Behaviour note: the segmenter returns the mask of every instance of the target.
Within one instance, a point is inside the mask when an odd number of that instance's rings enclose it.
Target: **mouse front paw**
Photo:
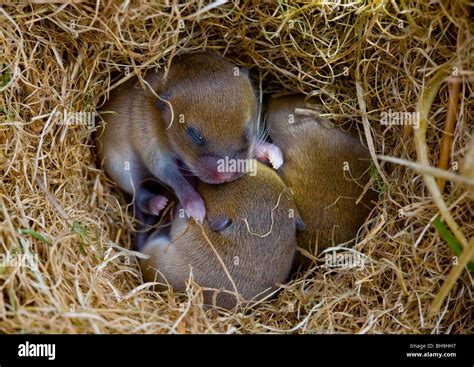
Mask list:
[[[149,200],[148,205],[148,209],[149,213],[153,215],[158,216],[163,209],[165,208],[168,203],[168,198],[162,195],[155,195]]]
[[[206,214],[206,210],[204,202],[202,198],[198,195],[197,196],[190,199],[184,201],[183,204],[184,209],[187,216],[194,219],[199,223],[203,223]]]
[[[283,163],[283,155],[281,149],[277,146],[271,143],[265,142],[260,142],[255,145],[254,152],[255,157],[260,160],[264,162],[269,161],[272,165],[275,170],[279,169]]]

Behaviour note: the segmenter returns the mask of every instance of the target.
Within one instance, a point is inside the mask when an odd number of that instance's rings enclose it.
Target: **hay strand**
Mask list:
[[[387,333],[473,333],[472,274],[462,270],[474,236],[472,174],[473,71],[471,4],[466,0],[430,2],[410,0],[394,1],[321,2],[291,1],[266,2],[213,0],[189,2],[90,2],[44,3],[9,2],[0,8],[0,256],[0,332],[5,333]],[[314,254],[314,266],[285,285],[275,298],[233,311],[204,309],[201,289],[190,280],[186,293],[153,292],[151,283],[144,284],[133,247],[133,229],[137,225],[126,199],[97,164],[94,137],[97,126],[84,117],[97,114],[112,89],[135,76],[142,82],[145,71],[168,69],[174,55],[202,50],[218,53],[250,71],[260,89],[260,99],[269,94],[305,93],[323,117],[339,128],[359,130],[360,139],[369,149],[375,166],[370,170],[372,187],[380,193],[375,207],[351,244],[337,244],[337,251],[363,255],[368,260],[361,269],[326,265],[326,254]],[[445,129],[451,96],[445,80],[460,79],[457,111],[449,149],[450,169],[439,170],[436,160],[442,156],[440,142],[450,129]],[[432,223],[439,216],[464,249],[457,259]],[[422,128],[415,129],[403,118],[420,112]],[[25,254],[28,266],[15,266],[5,260],[7,256],[20,259]],[[435,178],[447,180],[442,196]],[[66,122],[65,111],[76,118]],[[430,307],[439,313],[430,318]],[[454,168],[460,163],[461,174]]]

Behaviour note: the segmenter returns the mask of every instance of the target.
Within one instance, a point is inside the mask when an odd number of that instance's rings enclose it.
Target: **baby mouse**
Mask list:
[[[375,199],[375,193],[369,189],[360,202],[356,203],[369,179],[370,156],[368,150],[361,144],[357,135],[331,126],[324,120],[298,109],[306,109],[304,95],[286,97],[270,99],[267,110],[266,118],[270,139],[282,149],[286,164],[278,171],[286,184],[292,189],[297,207],[306,226],[306,230],[298,235],[298,246],[307,251],[312,255],[316,255],[316,245],[319,250],[352,240],[371,210],[371,200]],[[311,262],[302,255],[297,255],[298,265],[308,266]],[[309,112],[317,112],[309,108]]]
[[[191,272],[197,284],[204,288],[204,304],[231,309],[238,303],[232,280],[243,301],[259,300],[276,289],[276,284],[287,282],[296,250],[296,232],[304,227],[298,214],[290,192],[276,172],[262,164],[258,163],[256,176],[247,174],[238,180],[220,185],[211,185],[201,182],[197,183],[197,189],[206,203],[207,217],[202,225],[176,215],[172,222],[170,233],[166,235],[159,230],[149,236],[141,252],[151,256],[146,260],[140,260],[142,272],[145,280],[169,284],[175,291],[184,292]],[[229,274],[227,274],[212,247],[220,256]],[[157,289],[166,289],[165,285]]]
[[[104,127],[98,138],[99,155],[106,171],[122,190],[134,196],[137,208],[147,214],[157,215],[168,204],[165,196],[154,194],[139,184],[148,179],[155,179],[172,190],[189,216],[200,222],[204,219],[206,211],[203,200],[181,172],[192,175],[209,184],[219,184],[237,179],[244,173],[223,170],[221,162],[226,159],[232,160],[247,159],[254,156],[262,160],[269,160],[276,169],[283,163],[280,149],[272,144],[259,140],[257,121],[257,102],[251,82],[246,72],[219,56],[211,53],[195,53],[174,57],[166,78],[164,72],[149,72],[144,78],[149,87],[142,88],[136,77],[111,92],[110,98],[101,110],[114,113],[103,113]]]

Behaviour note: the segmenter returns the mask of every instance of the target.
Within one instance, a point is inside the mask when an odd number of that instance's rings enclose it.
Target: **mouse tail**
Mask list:
[[[135,209],[135,217],[138,222],[138,226],[137,230],[135,234],[135,250],[142,251],[149,237],[153,230],[153,225],[158,223],[158,217],[146,214],[136,206]]]

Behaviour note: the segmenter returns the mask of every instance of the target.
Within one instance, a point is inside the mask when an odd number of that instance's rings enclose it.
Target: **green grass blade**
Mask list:
[[[24,229],[19,232],[24,235],[29,235],[41,241],[42,242],[47,244],[51,246],[52,245],[50,241],[43,235],[30,229]]]
[[[446,242],[451,249],[455,255],[459,257],[462,252],[462,248],[452,233],[442,222],[438,217],[433,222],[434,226],[440,234],[441,238]],[[467,266],[470,271],[474,271],[474,262],[469,262]]]

